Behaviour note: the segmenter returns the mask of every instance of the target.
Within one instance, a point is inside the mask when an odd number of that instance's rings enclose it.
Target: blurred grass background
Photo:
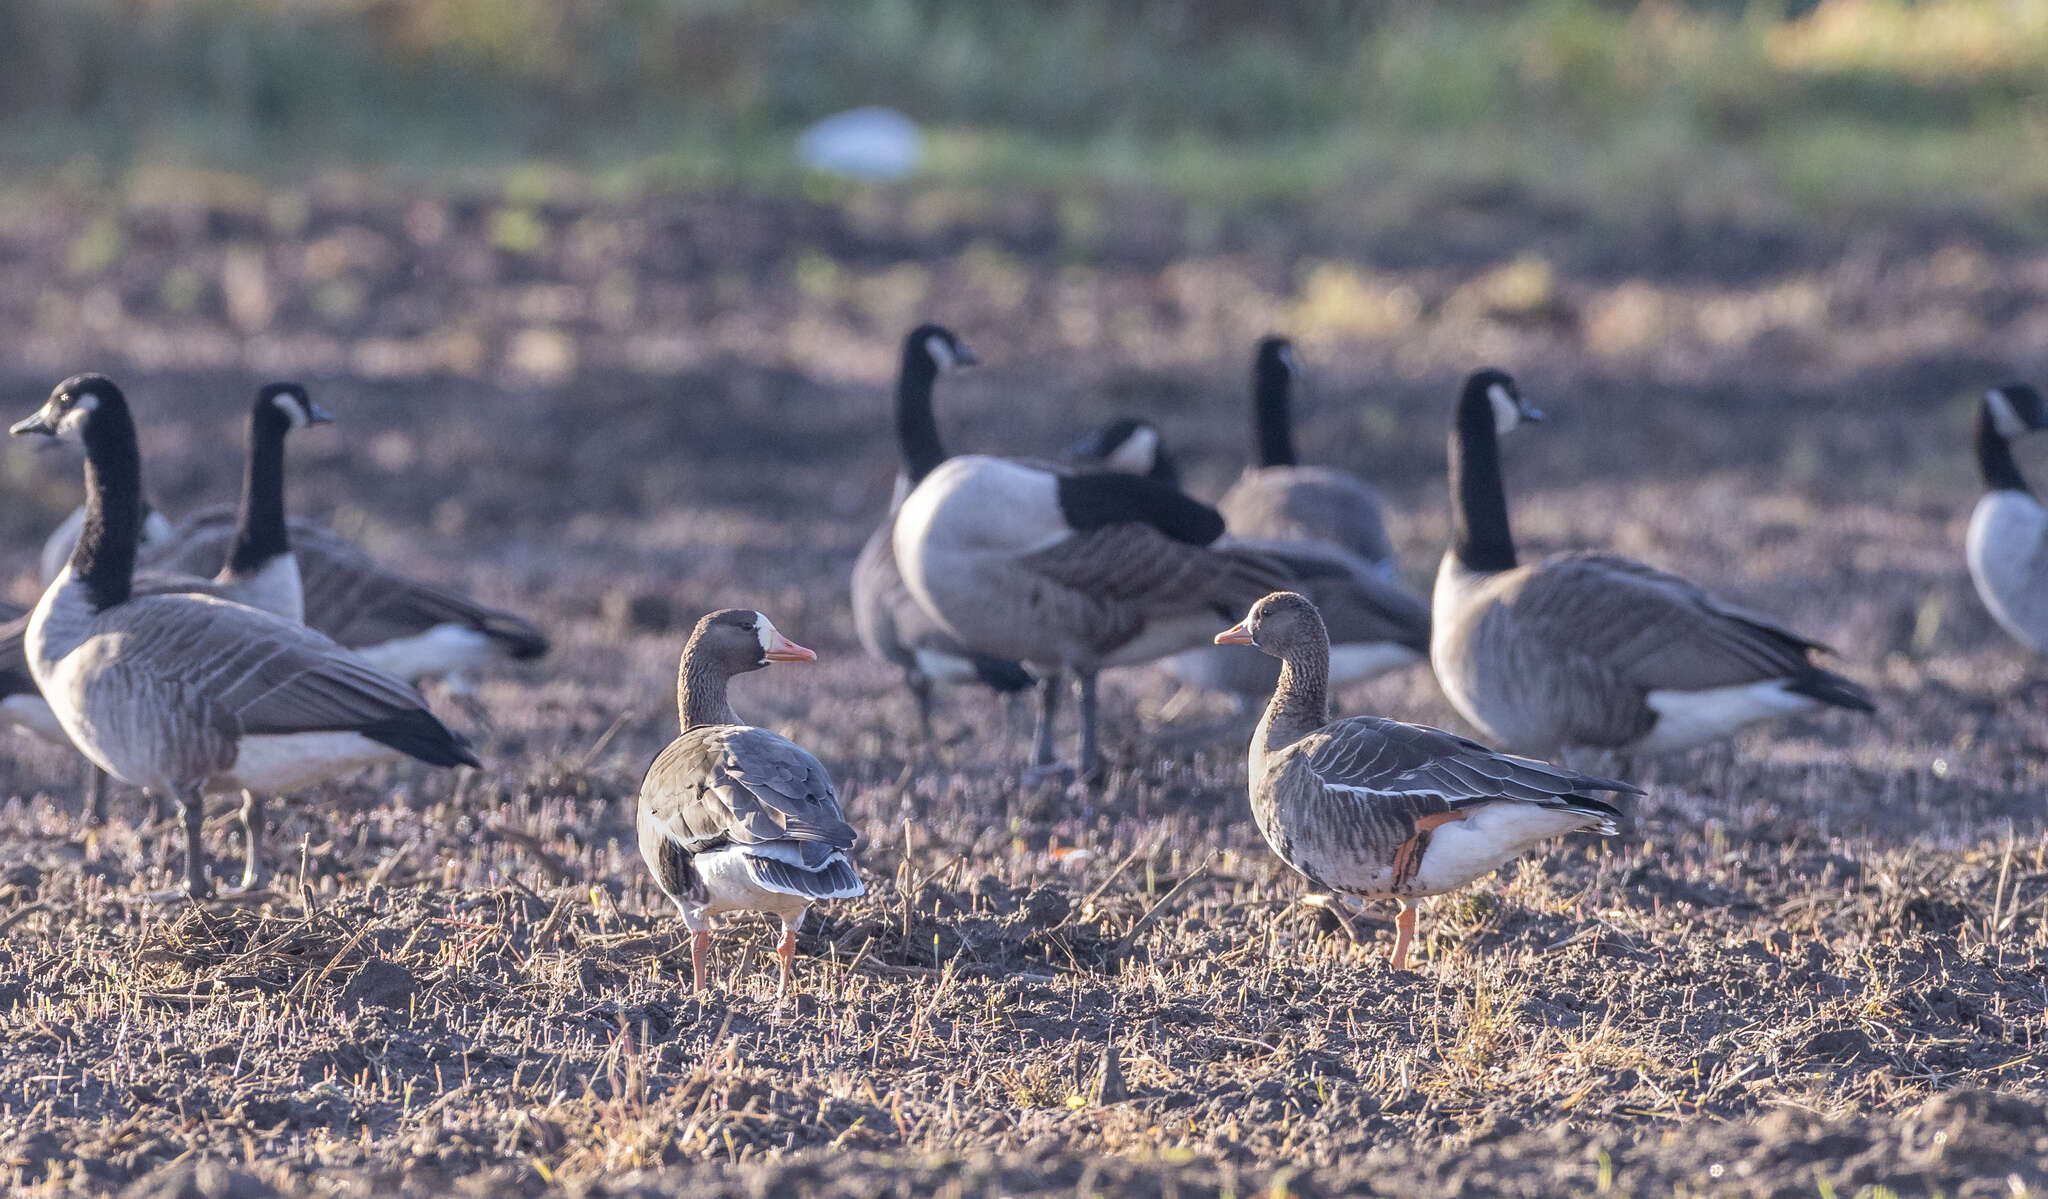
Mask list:
[[[1958,211],[2029,231],[2048,224],[2048,0],[1832,0],[1746,4],[1733,0],[1466,0],[1433,6],[1308,0],[618,0],[10,0],[0,7],[0,166],[16,184],[64,172],[96,178],[173,164],[276,183],[335,168],[431,179],[554,167],[620,192],[681,184],[803,188],[789,142],[806,122],[857,104],[892,104],[923,124],[931,138],[927,176],[943,183],[1081,189],[1140,187],[1223,203],[1308,201],[1425,215],[1434,196],[1495,191],[1617,219],[1850,221]]]

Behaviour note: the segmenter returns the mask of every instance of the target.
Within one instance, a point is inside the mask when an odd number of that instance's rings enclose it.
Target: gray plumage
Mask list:
[[[1323,466],[1287,465],[1248,468],[1216,504],[1232,534],[1240,537],[1327,543],[1390,570],[1396,554],[1385,525],[1379,497],[1374,489],[1346,472]]]
[[[1394,956],[1397,969],[1404,961],[1414,919],[1406,901],[1462,887],[1545,839],[1581,830],[1614,834],[1620,813],[1599,795],[1640,792],[1624,783],[1591,777],[1534,760],[1502,754],[1455,734],[1367,715],[1326,722],[1328,638],[1314,606],[1298,594],[1280,593],[1258,601],[1239,625],[1217,637],[1222,642],[1251,645],[1281,661],[1280,679],[1252,741],[1249,764],[1250,800],[1256,823],[1277,855],[1319,887],[1347,894],[1404,901]]]

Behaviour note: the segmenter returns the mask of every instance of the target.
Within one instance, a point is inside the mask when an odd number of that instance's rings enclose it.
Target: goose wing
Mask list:
[[[1333,646],[1384,642],[1398,644],[1426,657],[1429,651],[1431,616],[1429,604],[1388,573],[1350,552],[1318,543],[1231,536],[1227,543],[1272,557],[1290,573],[1293,588],[1309,598],[1323,618]]]
[[[1499,753],[1464,737],[1443,730],[1374,717],[1354,717],[1332,723],[1302,740],[1308,768],[1327,788],[1393,803],[1417,816],[1445,812],[1469,805],[1506,801],[1575,808],[1619,816],[1596,796],[1603,793],[1642,794],[1627,783],[1590,776],[1534,759]]]
[[[855,843],[855,832],[841,816],[837,793],[827,770],[809,752],[771,731],[748,726],[711,726],[687,730],[658,755],[642,784],[641,823],[689,857],[732,846],[743,850],[759,880],[778,889],[820,898],[860,894],[861,886],[846,856]]]
[[[465,627],[485,636],[507,657],[522,661],[544,655],[549,647],[547,636],[524,618],[482,606],[455,591],[410,577],[382,565],[350,541],[317,522],[293,517],[287,525],[301,576],[305,622],[345,646],[360,649],[414,637],[443,626]],[[211,576],[228,560],[238,517],[233,509],[215,507],[194,514],[179,524],[174,542],[147,559],[153,569]]]

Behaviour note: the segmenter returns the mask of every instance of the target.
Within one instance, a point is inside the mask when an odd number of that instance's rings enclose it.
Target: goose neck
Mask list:
[[[230,573],[241,576],[254,575],[274,559],[290,551],[284,499],[284,447],[289,420],[270,403],[260,404],[251,419],[250,442],[236,536],[227,565]]]
[[[1283,364],[1262,357],[1254,373],[1254,419],[1260,467],[1294,466],[1297,460],[1291,433],[1291,375]]]
[[[1306,635],[1282,657],[1279,679],[1256,736],[1256,742],[1266,752],[1277,751],[1322,727],[1328,722],[1328,700],[1329,646],[1326,634],[1316,631],[1311,635]]]
[[[686,648],[679,670],[677,699],[681,728],[685,731],[706,726],[742,723],[730,705],[728,694],[729,676],[699,655],[691,653],[694,645]]]
[[[103,392],[84,432],[86,513],[81,533],[69,560],[70,571],[86,585],[94,609],[103,610],[125,602],[130,595],[143,511],[140,458],[134,423],[122,397]]]
[[[1989,404],[1980,404],[1976,432],[1976,450],[1984,483],[1988,490],[2030,493],[2030,489],[2019,470],[2009,440],[1997,429]]]
[[[1460,401],[1449,440],[1448,457],[1453,523],[1453,550],[1460,562],[1471,570],[1490,573],[1513,568],[1517,563],[1501,470],[1493,404],[1483,387],[1468,386]]]
[[[933,410],[933,392],[938,370],[922,347],[906,346],[895,393],[895,425],[904,470],[913,486],[944,461],[946,456],[940,440]]]

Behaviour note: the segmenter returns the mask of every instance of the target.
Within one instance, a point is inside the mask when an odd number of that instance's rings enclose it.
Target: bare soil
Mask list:
[[[487,768],[465,779],[388,767],[275,806],[269,891],[235,903],[153,906],[178,850],[140,796],[117,796],[111,826],[79,840],[75,763],[18,738],[0,757],[0,1179],[41,1195],[469,1194],[952,1195],[2038,1194],[2048,1189],[2048,684],[1975,602],[1960,557],[1974,484],[1969,401],[1989,381],[2048,372],[2048,255],[1947,225],[1881,231],[1669,230],[1623,235],[1498,198],[1450,202],[1429,226],[1368,237],[1260,212],[1214,225],[1172,206],[1125,202],[1091,224],[1038,197],[854,194],[818,203],[724,195],[531,203],[320,183],[290,195],[14,195],[0,202],[0,392],[22,414],[72,370],[115,371],[139,411],[152,492],[172,514],[233,494],[245,402],[265,377],[299,375],[342,422],[293,443],[291,501],[402,564],[538,618],[557,639],[549,658],[433,697],[481,745]],[[1020,725],[984,694],[950,695],[937,746],[917,744],[908,695],[854,645],[843,580],[891,485],[886,393],[902,329],[927,316],[951,323],[989,365],[941,385],[941,424],[954,448],[1046,453],[1118,411],[1160,420],[1203,494],[1216,495],[1243,462],[1249,344],[1268,328],[1296,331],[1314,375],[1300,414],[1305,454],[1359,469],[1385,488],[1410,581],[1424,588],[1445,537],[1441,441],[1457,379],[1482,362],[1508,366],[1555,419],[1509,443],[1509,482],[1526,550],[1606,546],[1680,570],[1829,641],[1881,700],[1876,718],[1805,718],[1636,768],[1649,789],[1620,838],[1565,843],[1424,907],[1419,969],[1388,972],[1389,912],[1313,908],[1246,819],[1241,726],[1218,700],[1179,705],[1154,671],[1120,671],[1105,688],[1110,776],[1101,792],[1019,787]],[[642,769],[672,732],[675,655],[697,613],[758,606],[822,658],[738,683],[740,710],[812,747],[839,778],[870,894],[817,912],[801,941],[800,994],[778,1008],[768,923],[733,919],[715,941],[715,988],[688,993],[686,941],[637,858],[630,807]],[[76,462],[16,445],[0,463],[6,593],[30,599],[39,536],[77,500]],[[1343,706],[1456,727],[1425,669],[1358,687]],[[207,844],[224,864],[239,848],[224,805]]]

